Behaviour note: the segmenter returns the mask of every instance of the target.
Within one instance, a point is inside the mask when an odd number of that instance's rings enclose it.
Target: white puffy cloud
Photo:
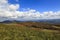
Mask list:
[[[26,20],[24,21],[30,20],[34,20],[47,19],[60,19],[60,11],[55,12],[51,11],[45,12],[39,13],[41,12],[31,9],[26,10],[28,11],[18,11],[20,5],[18,4],[10,4],[9,5],[8,0],[0,0],[0,21],[3,21],[8,19],[11,20]],[[15,0],[17,1],[19,0]]]
[[[0,0],[0,4],[4,4],[8,2],[7,0]]]
[[[9,4],[9,9],[13,11],[17,10],[19,7],[19,5],[17,3],[16,5],[12,4],[10,6]]]

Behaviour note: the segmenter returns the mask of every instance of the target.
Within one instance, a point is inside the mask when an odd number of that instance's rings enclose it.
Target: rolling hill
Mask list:
[[[15,22],[6,23],[2,22],[4,23],[0,23],[0,40],[60,40],[60,25],[59,24],[57,25],[44,22],[19,22],[13,21]]]

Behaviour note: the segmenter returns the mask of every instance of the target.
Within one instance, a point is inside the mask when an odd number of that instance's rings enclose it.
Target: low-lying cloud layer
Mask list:
[[[60,19],[60,11],[55,12],[51,11],[45,12],[39,13],[41,12],[31,9],[30,9],[27,11],[18,11],[20,5],[18,4],[10,4],[9,5],[8,0],[0,0],[0,21],[9,20],[7,19],[12,20],[25,20],[25,21],[29,20],[33,20],[46,19]],[[17,1],[18,0],[16,0],[16,1]]]

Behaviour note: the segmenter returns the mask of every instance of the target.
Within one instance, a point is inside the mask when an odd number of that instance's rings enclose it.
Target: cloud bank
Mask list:
[[[27,11],[18,11],[19,8],[20,10],[19,6],[21,5],[17,4],[10,4],[9,5],[8,0],[0,0],[0,21],[9,20],[23,20],[27,21],[30,20],[34,20],[47,19],[60,19],[60,11],[55,12],[51,11],[45,12],[39,13],[41,12],[31,9],[30,9]],[[19,0],[15,0],[17,1]]]

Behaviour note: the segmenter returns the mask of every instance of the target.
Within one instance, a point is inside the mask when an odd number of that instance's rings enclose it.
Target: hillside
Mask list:
[[[15,23],[16,22],[12,23],[0,23],[0,40],[60,40],[60,25],[58,23],[58,25],[46,23],[41,23],[43,22],[39,23],[41,22],[23,22],[17,23],[19,22]]]
[[[27,27],[30,27],[43,29],[55,30],[60,30],[60,24],[51,24],[44,22],[20,22],[19,24],[23,25]]]

